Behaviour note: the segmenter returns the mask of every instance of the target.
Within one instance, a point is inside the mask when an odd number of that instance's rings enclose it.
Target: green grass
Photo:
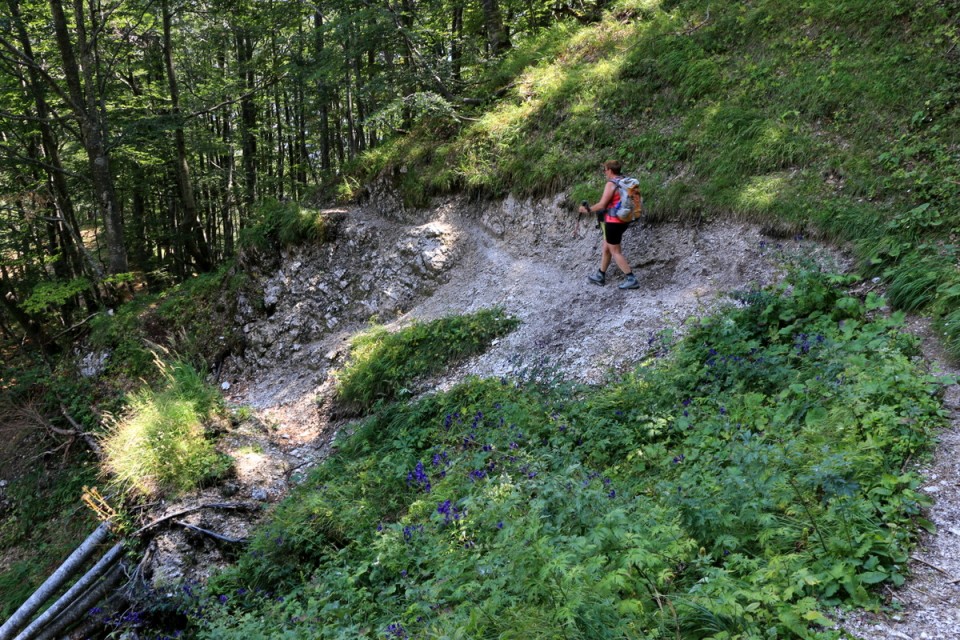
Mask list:
[[[494,308],[467,315],[445,317],[431,322],[416,322],[396,332],[391,332],[381,326],[374,327],[352,339],[347,363],[337,374],[337,393],[343,401],[368,409],[378,402],[387,402],[411,392],[408,387],[422,377],[438,373],[464,359],[481,352],[496,338],[509,332],[519,324],[518,320],[505,315],[502,309]]]
[[[100,314],[91,321],[90,348],[108,353],[104,381],[125,392],[139,385],[142,380],[156,381],[159,371],[154,365],[154,351],[157,346],[169,350],[198,367],[214,365],[226,354],[240,346],[241,338],[237,330],[231,327],[238,299],[245,293],[252,297],[251,281],[235,260],[213,272],[197,276],[157,293],[143,293],[117,308],[114,314]]]
[[[862,301],[842,293],[854,279],[801,272],[777,290],[736,293],[739,306],[703,320],[664,357],[597,388],[533,386],[510,380],[473,380],[416,402],[388,406],[338,439],[336,450],[279,508],[235,566],[213,579],[206,593],[192,594],[188,609],[204,608],[204,618],[190,617],[196,637],[225,639],[283,635],[292,638],[410,637],[605,638],[839,637],[828,618],[831,606],[876,606],[882,584],[902,585],[915,532],[928,501],[919,490],[920,478],[903,466],[926,454],[945,418],[937,397],[942,384],[914,366],[918,342],[901,331],[901,316],[876,316],[885,301],[873,295]]]
[[[239,242],[241,249],[249,251],[274,251],[286,246],[307,242],[322,242],[332,240],[335,230],[329,219],[318,210],[306,207],[296,202],[282,202],[272,199],[266,199],[258,203],[251,220],[241,231]]]
[[[164,382],[159,390],[144,388],[132,395],[126,410],[109,428],[102,440],[104,455],[103,467],[111,482],[134,494],[153,496],[187,491],[226,474],[232,465],[230,459],[216,451],[206,426],[213,416],[222,411],[221,400],[218,392],[205,384],[201,375],[188,365],[178,362],[168,366],[158,360],[157,364],[162,369]]]

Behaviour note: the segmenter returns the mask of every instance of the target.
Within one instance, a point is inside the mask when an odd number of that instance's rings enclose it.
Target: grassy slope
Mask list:
[[[892,301],[904,309],[927,308],[940,315],[953,353],[960,354],[960,283],[955,228],[960,226],[960,190],[957,23],[947,4],[935,1],[812,0],[801,3],[778,0],[744,2],[625,0],[600,24],[583,27],[560,24],[533,42],[523,43],[482,85],[481,96],[509,85],[506,96],[469,121],[424,122],[423,134],[407,136],[368,154],[369,170],[393,175],[409,203],[424,204],[430,195],[462,189],[489,194],[534,195],[572,188],[571,202],[596,196],[598,162],[615,156],[641,178],[655,218],[694,219],[716,215],[749,218],[784,234],[805,233],[854,243],[865,270],[890,280]]]

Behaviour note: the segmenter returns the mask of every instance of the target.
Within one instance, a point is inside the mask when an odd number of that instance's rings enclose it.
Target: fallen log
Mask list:
[[[25,626],[36,611],[55,593],[64,585],[88,559],[99,545],[106,540],[110,532],[111,525],[105,522],[100,525],[61,565],[17,610],[0,628],[0,640],[11,640],[17,632]]]
[[[89,588],[85,593],[78,598],[55,620],[34,637],[28,640],[55,640],[63,637],[62,632],[74,624],[92,608],[125,577],[123,562],[118,562],[109,571],[103,580]]]
[[[15,640],[28,640],[38,633],[42,631],[45,626],[55,619],[98,580],[110,571],[121,558],[125,547],[122,543],[118,543],[109,551],[65,593],[52,605],[26,627],[20,634],[16,636]]]

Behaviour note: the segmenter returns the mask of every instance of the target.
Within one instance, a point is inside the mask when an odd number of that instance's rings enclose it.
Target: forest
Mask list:
[[[173,605],[142,594],[110,600],[115,609],[83,627],[97,637],[314,638],[840,638],[832,608],[881,608],[910,575],[906,563],[922,531],[933,530],[915,462],[928,459],[950,415],[939,402],[954,380],[931,375],[921,363],[918,341],[901,331],[906,313],[921,315],[954,363],[960,355],[960,33],[954,0],[597,0],[1,0],[0,5],[0,355],[0,618],[7,619],[100,521],[111,521],[119,538],[141,529],[146,506],[225,481],[236,465],[217,440],[252,412],[226,404],[212,381],[225,359],[244,353],[238,301],[269,313],[258,278],[276,269],[290,246],[337,246],[342,213],[386,189],[402,211],[426,211],[447,195],[478,202],[557,196],[571,209],[595,192],[597,162],[617,157],[641,180],[650,224],[751,223],[777,238],[811,238],[849,250],[854,270],[840,275],[793,263],[779,288],[731,292],[733,307],[702,319],[682,340],[658,335],[656,357],[600,387],[545,376],[513,381],[476,380],[410,401],[415,382],[485,350],[519,324],[500,308],[390,332],[376,326],[353,340],[334,395],[349,420],[328,460],[271,512],[231,566],[203,585],[176,585]]]
[[[8,2],[3,6],[3,153],[3,331],[27,332],[45,346],[48,317],[66,328],[136,286],[158,287],[215,269],[234,256],[245,229],[257,226],[263,201],[307,201],[340,182],[351,186],[366,151],[406,130],[426,111],[443,110],[455,114],[481,102],[480,76],[516,41],[533,36],[566,11],[586,20],[602,9],[540,3],[436,3],[176,2],[123,2]]]

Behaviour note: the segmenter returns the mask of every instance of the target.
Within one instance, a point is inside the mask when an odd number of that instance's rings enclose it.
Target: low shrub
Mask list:
[[[937,397],[943,383],[915,368],[916,341],[900,331],[902,317],[877,315],[886,302],[874,295],[862,300],[843,294],[851,279],[804,272],[776,290],[739,293],[735,308],[705,319],[662,358],[598,388],[553,388],[510,380],[470,380],[449,391],[383,409],[338,439],[336,452],[282,505],[237,565],[211,583],[202,618],[190,618],[198,637],[220,639],[282,634],[291,638],[407,637],[602,638],[838,637],[826,612],[835,604],[872,605],[878,600],[877,585],[902,583],[916,526],[932,526],[920,517],[929,500],[919,491],[920,478],[903,466],[926,452],[945,417]]]

